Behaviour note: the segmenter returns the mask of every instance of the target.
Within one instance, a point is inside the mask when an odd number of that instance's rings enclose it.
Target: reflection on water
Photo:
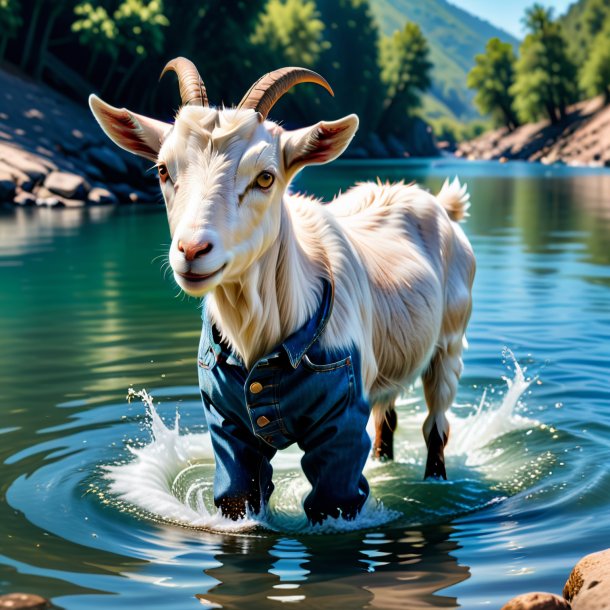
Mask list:
[[[305,172],[297,186],[326,197],[356,181],[375,177],[416,179],[436,192],[447,175],[459,174],[469,183],[473,204],[465,228],[477,252],[478,270],[465,371],[454,410],[458,418],[475,412],[485,392],[484,405],[501,405],[505,391],[500,353],[508,345],[535,380],[525,392],[519,412],[527,426],[499,432],[485,448],[485,462],[468,455],[451,457],[453,478],[446,486],[421,483],[423,446],[418,427],[424,412],[420,389],[400,408],[401,444],[398,463],[372,469],[369,476],[389,508],[397,507],[426,525],[396,521],[355,532],[319,535],[261,530],[235,535],[190,530],[118,510],[114,500],[89,492],[103,483],[100,467],[132,458],[126,447],[150,442],[143,405],[124,403],[127,387],[148,387],[166,424],[173,421],[177,409],[186,433],[205,434],[196,384],[195,363],[199,324],[196,300],[178,298],[172,279],[164,279],[161,267],[169,239],[162,208],[95,208],[80,210],[0,210],[0,477],[3,499],[0,506],[0,592],[27,588],[52,597],[57,605],[69,609],[126,608],[137,603],[148,608],[267,607],[289,602],[304,608],[472,608],[482,604],[496,609],[513,595],[528,590],[560,590],[574,561],[610,541],[608,510],[610,428],[607,377],[610,331],[610,175],[522,165],[449,164],[437,162],[352,164]],[[477,441],[484,424],[478,419],[453,437],[454,447]],[[500,488],[493,470],[509,471],[515,475]],[[289,491],[292,479],[278,470],[279,482]]]

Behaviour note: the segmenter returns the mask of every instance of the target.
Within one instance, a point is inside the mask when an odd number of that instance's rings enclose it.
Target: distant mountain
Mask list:
[[[434,64],[432,90],[425,96],[424,105],[426,118],[436,118],[442,116],[452,116],[461,120],[468,120],[479,116],[473,104],[474,92],[466,87],[466,76],[474,64],[475,55],[483,52],[487,41],[495,36],[518,47],[519,41],[510,34],[471,14],[443,0],[370,0],[371,8],[379,24],[381,33],[388,35],[403,27],[406,21],[413,21],[419,25],[427,39],[431,50],[431,59]]]

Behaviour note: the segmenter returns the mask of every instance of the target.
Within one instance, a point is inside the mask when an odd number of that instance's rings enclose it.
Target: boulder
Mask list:
[[[88,202],[94,204],[118,204],[118,199],[112,192],[105,188],[101,187],[93,187],[89,193],[88,198]]]
[[[0,595],[0,610],[8,609],[15,610],[43,610],[50,607],[49,601],[42,597],[34,594],[20,593],[11,593],[4,595]]]
[[[36,198],[31,192],[21,191],[14,196],[13,203],[20,206],[24,207],[28,206],[32,206],[36,204]]]
[[[0,161],[0,172],[10,174],[12,178],[14,183],[22,189],[27,191],[31,191],[35,184],[33,180],[26,174],[17,168],[16,168],[5,162]]]
[[[7,201],[12,201],[14,197],[16,189],[16,185],[11,174],[5,171],[0,171],[0,202]]]
[[[93,147],[87,150],[87,157],[92,163],[99,166],[108,173],[108,178],[117,181],[128,173],[127,165],[120,156],[106,147],[100,146],[98,147]]]
[[[5,150],[0,151],[0,158],[7,164],[19,170],[28,176],[36,183],[41,183],[48,174],[49,174],[50,170],[46,165],[33,160],[21,151],[13,148],[10,153]]]
[[[36,191],[36,205],[43,207],[64,207],[79,208],[85,206],[85,200],[67,198],[52,192],[43,186],[38,188]]]
[[[53,171],[47,176],[44,183],[44,187],[53,193],[69,199],[85,199],[90,187],[84,178],[79,175],[66,172]]]
[[[570,605],[566,600],[551,593],[533,592],[517,596],[505,604],[501,610],[570,610]]]
[[[566,599],[571,602],[572,610],[610,610],[610,548],[603,551],[586,556],[578,562],[572,571],[564,587],[563,594]]]

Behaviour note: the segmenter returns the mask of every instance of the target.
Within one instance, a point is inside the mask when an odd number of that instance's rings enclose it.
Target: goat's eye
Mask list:
[[[162,163],[161,163],[157,166],[159,178],[162,183],[165,183],[169,177],[169,173],[166,165]]]
[[[264,190],[269,189],[273,184],[275,179],[274,175],[269,172],[265,171],[259,174],[256,179],[256,186]]]

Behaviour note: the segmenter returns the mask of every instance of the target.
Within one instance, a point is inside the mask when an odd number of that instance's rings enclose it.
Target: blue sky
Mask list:
[[[447,0],[450,2],[474,14],[511,33],[517,37],[522,38],[524,34],[520,21],[524,13],[525,9],[533,4],[535,0]],[[565,13],[567,9],[575,0],[536,0],[546,6],[553,7],[556,15]]]

